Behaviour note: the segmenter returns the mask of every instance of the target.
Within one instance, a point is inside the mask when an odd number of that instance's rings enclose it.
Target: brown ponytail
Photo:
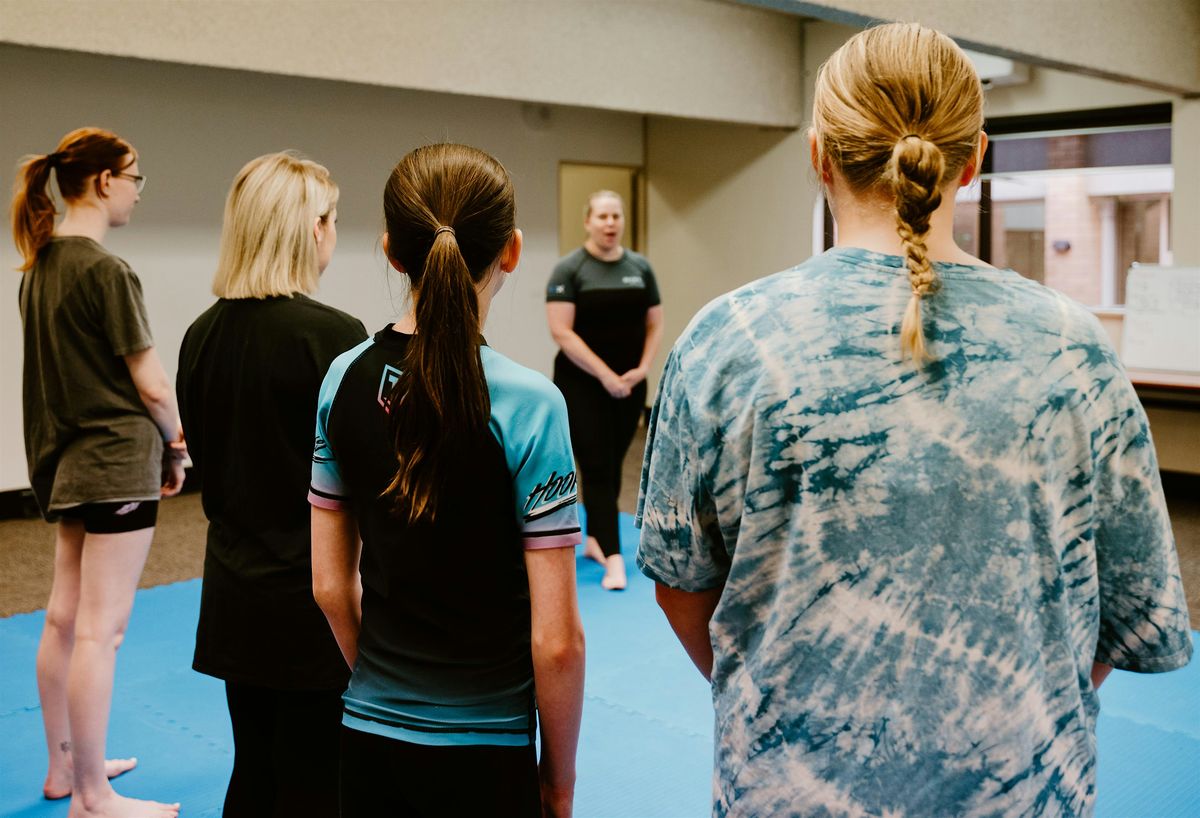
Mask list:
[[[23,263],[18,269],[24,273],[32,268],[40,251],[49,241],[53,233],[57,212],[48,190],[50,171],[54,170],[59,189],[65,201],[74,202],[83,196],[91,179],[105,170],[118,172],[136,161],[136,153],[129,143],[107,130],[95,128],[82,128],[71,132],[62,138],[55,152],[46,155],[25,157],[19,166],[11,210],[13,240],[23,257]]]
[[[972,63],[950,37],[914,23],[896,23],[870,28],[849,39],[820,69],[814,90],[813,125],[819,159],[838,169],[852,189],[861,194],[875,194],[895,204],[897,230],[903,246],[912,293],[901,323],[900,352],[919,366],[930,359],[922,328],[922,301],[938,289],[938,281],[927,255],[925,241],[932,213],[940,206],[944,185],[960,174],[977,150],[983,122],[983,90]]]
[[[384,207],[389,256],[408,274],[413,292],[416,332],[407,349],[403,371],[390,396],[390,422],[398,468],[385,492],[393,498],[397,513],[411,522],[433,520],[445,475],[463,446],[486,432],[490,414],[490,400],[480,355],[480,316],[476,286],[491,269],[515,230],[515,205],[511,181],[503,167],[487,153],[466,146],[445,144],[422,147],[405,156],[393,171],[385,190]]]

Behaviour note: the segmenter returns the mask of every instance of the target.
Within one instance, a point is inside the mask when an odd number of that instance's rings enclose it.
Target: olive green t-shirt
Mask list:
[[[153,345],[139,280],[126,263],[85,237],[55,237],[41,250],[33,268],[23,275],[19,296],[24,335],[23,402],[26,455],[32,488],[43,515],[86,503],[159,499],[162,480],[162,437],[139,396],[123,356],[147,349]]]

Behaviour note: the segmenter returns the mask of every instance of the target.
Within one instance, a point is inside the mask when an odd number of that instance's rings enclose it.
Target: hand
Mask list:
[[[185,479],[185,470],[184,461],[173,456],[174,455],[164,453],[162,473],[163,484],[161,488],[161,497],[168,497],[177,495],[182,489]],[[183,453],[186,457],[186,447]]]
[[[647,376],[647,368],[639,366],[626,372],[619,377],[626,385],[630,391],[644,381]]]
[[[626,384],[622,376],[618,376],[610,370],[606,373],[600,376],[599,380],[606,391],[615,399],[622,399],[628,397],[631,393],[631,387]]]

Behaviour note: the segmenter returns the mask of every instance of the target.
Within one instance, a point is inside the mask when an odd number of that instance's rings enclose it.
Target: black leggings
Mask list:
[[[541,805],[535,748],[532,744],[521,747],[482,745],[458,746],[431,746],[414,744],[343,727],[341,741],[341,818],[541,818]]]
[[[302,816],[338,818],[338,737],[343,709],[341,690],[319,691],[289,691],[225,682],[235,748],[234,765],[224,804],[223,818],[292,818]]]
[[[634,388],[630,396],[623,399],[613,399],[604,389],[598,380],[568,363],[556,361],[554,381],[564,396],[568,409],[572,445],[577,463],[586,516],[587,535],[597,538],[605,557],[620,553],[618,530],[618,503],[624,459],[644,410],[647,387],[644,381]]]

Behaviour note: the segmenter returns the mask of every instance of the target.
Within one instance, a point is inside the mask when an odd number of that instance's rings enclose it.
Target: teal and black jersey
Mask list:
[[[623,373],[638,366],[644,350],[647,311],[661,302],[653,270],[644,256],[627,249],[617,261],[602,261],[580,247],[556,263],[548,285],[546,301],[574,302],[576,309],[573,330],[614,372]]]
[[[565,405],[559,391],[545,378],[484,346],[480,348],[491,401],[490,427],[472,440],[458,441],[462,456],[439,495],[437,520],[410,525],[392,513],[392,499],[382,496],[396,465],[386,409],[411,337],[389,327],[338,358],[327,373],[319,399],[309,501],[315,506],[354,513],[362,536],[362,621],[357,661],[345,698],[345,724],[354,729],[425,745],[526,745],[532,742],[534,698],[530,634],[530,604],[524,550],[574,546],[580,541],[574,470]]]

